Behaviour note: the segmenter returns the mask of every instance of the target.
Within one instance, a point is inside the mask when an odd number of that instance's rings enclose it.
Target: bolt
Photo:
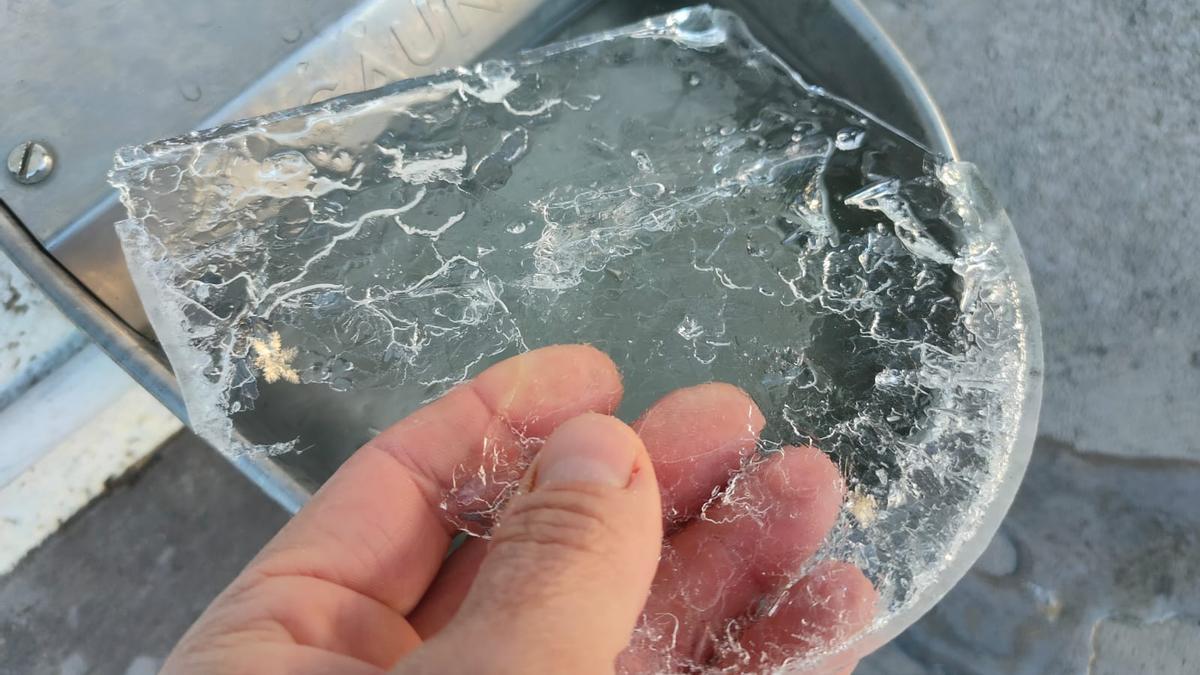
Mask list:
[[[50,175],[54,167],[54,157],[51,151],[45,144],[35,141],[27,141],[17,145],[8,156],[7,167],[10,174],[17,182],[26,185],[30,185],[42,182]]]

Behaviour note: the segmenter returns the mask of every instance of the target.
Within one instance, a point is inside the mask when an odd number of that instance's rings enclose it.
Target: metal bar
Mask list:
[[[49,255],[4,205],[0,203],[0,247],[21,271],[37,284],[52,302],[111,358],[176,416],[187,424],[187,413],[175,379],[160,349],[125,324],[114,315]],[[266,457],[245,455],[230,459],[240,471],[284,508],[292,512],[298,511],[311,493],[279,466]]]

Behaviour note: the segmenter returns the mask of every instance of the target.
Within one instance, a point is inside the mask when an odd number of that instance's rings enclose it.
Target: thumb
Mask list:
[[[565,422],[547,440],[525,478],[527,490],[513,499],[501,518],[485,560],[455,619],[427,647],[437,662],[424,663],[430,672],[526,673],[554,672],[613,673],[615,657],[627,646],[647,598],[659,557],[662,537],[659,492],[651,463],[639,436],[615,417],[588,413]],[[435,656],[438,651],[453,662]]]

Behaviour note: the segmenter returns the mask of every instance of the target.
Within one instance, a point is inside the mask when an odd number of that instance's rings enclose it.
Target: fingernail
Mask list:
[[[635,432],[622,422],[613,417],[597,414],[585,414],[562,423],[549,437],[538,455],[533,489],[545,486],[573,483],[586,483],[625,488],[629,483],[636,460],[642,449],[642,444]]]

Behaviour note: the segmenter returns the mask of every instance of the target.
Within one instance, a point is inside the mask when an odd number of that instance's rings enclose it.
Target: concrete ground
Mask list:
[[[6,577],[0,578],[0,672],[14,675],[152,674],[189,624],[286,520],[287,514],[241,476],[229,463],[191,434],[183,433],[166,443],[146,465],[115,484],[106,495],[74,517]]]
[[[1192,0],[1006,0],[869,0],[865,2],[908,55],[943,108],[964,157],[980,165],[1009,210],[1025,246],[1041,305],[1046,347],[1046,391],[1038,442],[1027,479],[999,537],[968,577],[928,616],[859,668],[861,675],[1060,673],[1193,673],[1200,670],[1200,383],[1200,269],[1197,265],[1200,161],[1200,7]],[[149,673],[198,610],[284,519],[280,512],[213,454],[186,435],[169,444],[137,480],[118,487],[31,555],[0,586],[0,671],[16,673]]]
[[[1041,0],[869,0],[865,2],[913,63],[942,109],[964,157],[980,165],[1009,212],[1023,243],[1038,294],[1045,340],[1046,385],[1038,441],[1027,478],[999,537],[974,571],[928,616],[859,670],[870,675],[1045,673],[1194,673],[1200,671],[1200,506],[1194,496],[1200,488],[1200,274],[1195,261],[1200,242],[1200,191],[1200,6],[1192,0],[1099,0],[1056,2]]]

